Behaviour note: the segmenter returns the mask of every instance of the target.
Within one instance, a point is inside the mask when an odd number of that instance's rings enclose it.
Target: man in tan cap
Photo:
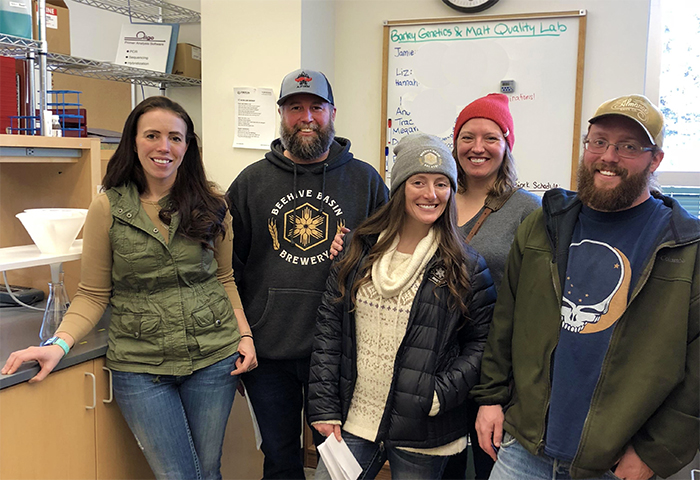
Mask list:
[[[674,199],[662,195],[654,188],[652,175],[663,159],[664,120],[660,112],[645,96],[629,95],[604,102],[590,120],[578,173],[578,192],[555,189],[545,193],[541,209],[534,212],[519,227],[508,261],[482,363],[481,383],[471,391],[480,407],[476,425],[480,446],[496,460],[491,479],[598,478],[648,479],[655,475],[667,477],[690,463],[698,449],[700,392],[700,221],[686,212]]]

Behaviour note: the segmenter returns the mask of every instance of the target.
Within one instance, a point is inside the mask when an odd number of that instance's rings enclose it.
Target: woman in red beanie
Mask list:
[[[496,287],[500,286],[509,250],[517,228],[525,217],[541,205],[540,197],[516,186],[517,177],[512,152],[515,140],[513,120],[508,105],[508,96],[501,94],[489,94],[472,102],[461,111],[455,123],[453,155],[457,161],[458,173],[458,192],[456,198],[459,230],[467,241],[486,259]],[[477,436],[473,428],[479,406],[470,401],[467,406],[471,429],[470,436],[477,479],[487,479],[494,462],[488,455],[479,448]],[[459,455],[451,457],[442,478],[464,479],[466,474],[467,450]]]
[[[457,161],[458,171],[458,186],[457,203],[459,228],[469,243],[486,258],[493,275],[496,286],[500,286],[507,255],[517,228],[524,218],[541,204],[540,197],[517,187],[517,176],[512,151],[515,140],[513,120],[508,105],[508,96],[501,94],[490,94],[472,102],[462,110],[455,123],[453,155]]]

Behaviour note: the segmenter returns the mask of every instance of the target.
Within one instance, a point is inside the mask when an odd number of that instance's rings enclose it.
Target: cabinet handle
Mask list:
[[[107,399],[102,399],[103,403],[107,404],[112,403],[113,399],[113,385],[112,370],[107,367],[103,366],[102,369],[107,372],[108,372],[109,382],[109,398]]]
[[[92,379],[92,398],[93,396],[92,405],[90,406],[86,406],[86,409],[90,410],[91,409],[95,409],[96,405],[96,379],[94,374],[89,372],[84,372],[85,376],[90,376]]]

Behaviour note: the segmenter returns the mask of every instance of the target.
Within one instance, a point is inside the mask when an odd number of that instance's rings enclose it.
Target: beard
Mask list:
[[[577,170],[578,195],[582,202],[595,210],[610,212],[624,210],[631,207],[634,202],[649,188],[651,161],[642,172],[630,176],[629,171],[615,165],[606,165],[606,169],[611,171],[620,176],[620,184],[611,189],[596,188],[594,175],[596,170],[596,165],[600,165],[602,161],[587,167],[582,160]]]
[[[321,127],[316,124],[306,125],[303,124],[295,127],[288,127],[282,119],[280,127],[280,138],[282,146],[296,158],[303,161],[314,161],[327,152],[335,136],[334,124],[331,119],[326,127]],[[311,137],[305,137],[299,134],[301,128],[312,128],[317,134]]]

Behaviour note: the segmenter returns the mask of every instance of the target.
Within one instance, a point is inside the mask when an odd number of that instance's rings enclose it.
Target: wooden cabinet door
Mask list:
[[[249,409],[245,398],[236,393],[231,413],[229,417],[222,451],[221,470],[223,479],[251,479],[262,478],[264,457],[261,451],[257,451],[254,429]]]
[[[96,418],[95,436],[96,444],[97,479],[153,479],[154,476],[136,440],[124,419],[115,400],[111,394],[110,373],[105,366],[105,357],[94,359],[94,366],[97,383],[97,406],[95,410]]]
[[[94,479],[96,470],[95,447],[95,419],[94,410],[85,408],[93,404],[93,392],[94,382],[92,361],[49,374],[43,382],[32,384],[24,383],[0,390],[0,479]]]

